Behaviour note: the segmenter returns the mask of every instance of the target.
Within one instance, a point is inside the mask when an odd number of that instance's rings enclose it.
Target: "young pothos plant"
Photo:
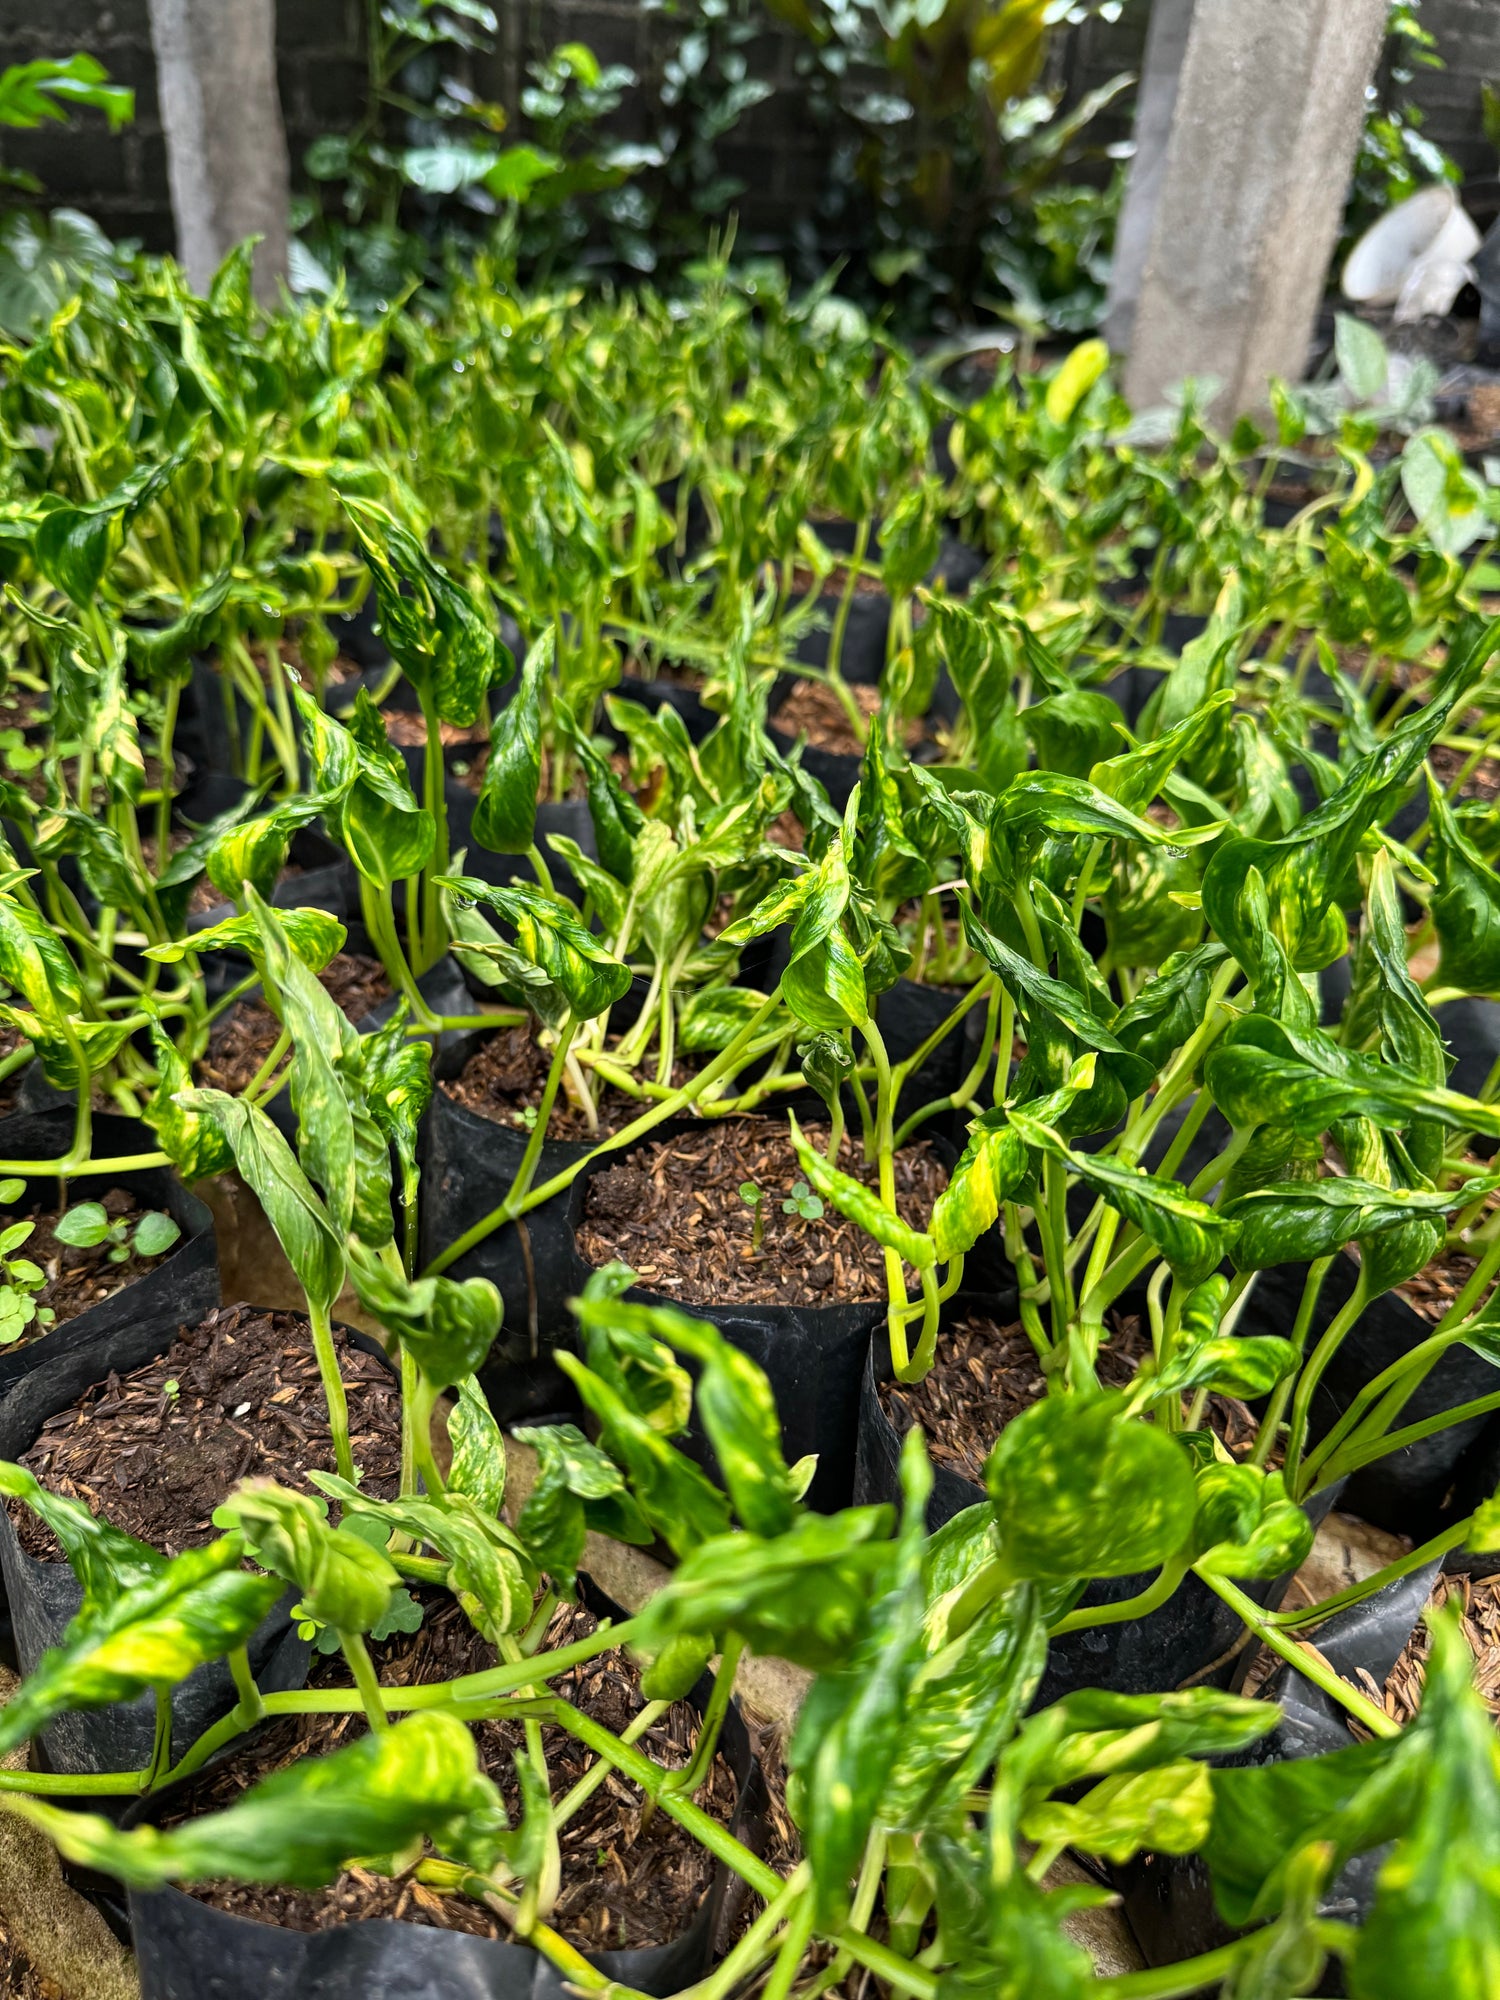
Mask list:
[[[1473,1901],[1500,1837],[1500,1759],[1451,1617],[1437,1620],[1433,1671],[1421,1719],[1403,1731],[1370,1704],[1372,1741],[1330,1756],[1245,1769],[1236,1758],[1276,1725],[1275,1705],[1202,1688],[1140,1697],[1083,1690],[1036,1710],[1050,1635],[1074,1627],[1082,1583],[1189,1551],[1204,1575],[1265,1575],[1305,1551],[1310,1530],[1273,1475],[1215,1462],[1114,1396],[1049,1398],[1020,1417],[987,1466],[988,1497],[929,1538],[923,1524],[931,1476],[918,1433],[904,1446],[901,1505],[812,1515],[799,1500],[810,1468],[785,1464],[766,1378],[710,1324],[622,1300],[629,1271],[598,1272],[578,1305],[581,1353],[565,1359],[597,1427],[597,1443],[568,1426],[526,1432],[538,1473],[511,1526],[501,1519],[506,1446],[484,1417],[458,1428],[448,1480],[386,1501],[335,1475],[317,1481],[344,1511],[336,1528],[312,1497],[250,1480],[219,1511],[220,1541],[169,1562],[8,1466],[0,1484],[52,1524],[85,1584],[85,1609],[0,1717],[0,1747],[14,1748],[60,1713],[154,1690],[169,1721],[171,1685],[205,1658],[229,1658],[241,1698],[174,1766],[71,1778],[19,1771],[0,1774],[0,1806],[43,1828],[67,1855],[141,1888],[226,1876],[319,1886],[350,1862],[412,1876],[432,1894],[478,1898],[582,1992],[619,1991],[548,1922],[559,1890],[558,1831],[611,1774],[635,1786],[740,1878],[759,1902],[749,1925],[693,1993],[725,2000],[751,1978],[783,1996],[812,1968],[867,1971],[910,2000],[973,1992],[1091,1996],[1287,1993],[1337,1955],[1367,2000],[1431,1988],[1393,1983],[1385,1960],[1396,1932],[1410,1972],[1413,1935],[1463,1994],[1480,2000]],[[1229,1945],[1150,1973],[1149,1988],[1099,1979],[1065,1921],[1103,1892],[1054,1885],[1049,1870],[1065,1846],[1116,1864],[1140,1852],[1205,1855],[1225,1918],[1254,1926]],[[789,1799],[803,1856],[780,1875],[696,1803],[746,1654],[795,1661],[815,1675],[788,1748]],[[368,1733],[326,1758],[302,1759],[219,1812],[131,1833],[52,1802],[73,1790],[126,1794],[190,1774],[257,1718],[304,1711],[362,1714]],[[454,1593],[497,1661],[454,1681],[383,1687],[367,1644],[405,1578]],[[678,1572],[636,1617],[548,1651],[544,1638],[558,1597],[571,1596],[588,1529],[671,1546]],[[346,1654],[349,1689],[261,1694],[250,1677],[242,1643],[287,1582]],[[644,1711],[619,1735],[548,1688],[557,1674],[623,1642],[643,1661]],[[1320,1893],[1345,1860],[1396,1838],[1364,1933],[1319,1913]],[[642,1732],[717,1660],[689,1764],[667,1771],[640,1749]],[[470,1724],[504,1716],[522,1724],[517,1823],[479,1759]],[[541,1729],[567,1731],[597,1759],[581,1783],[554,1798]],[[695,1403],[722,1485],[676,1447]]]

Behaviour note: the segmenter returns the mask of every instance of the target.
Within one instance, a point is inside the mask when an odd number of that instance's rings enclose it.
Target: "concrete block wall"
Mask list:
[[[138,93],[135,126],[113,137],[92,114],[32,132],[0,132],[0,161],[38,174],[51,201],[85,208],[116,236],[137,236],[150,248],[169,249],[173,233],[145,0],[0,0],[0,65],[87,49]],[[722,167],[748,183],[740,207],[747,230],[786,226],[812,207],[820,176],[829,172],[825,142],[800,110],[795,36],[772,25],[750,51],[752,73],[772,81],[776,94],[747,114],[720,154]],[[474,72],[474,85],[514,108],[529,60],[563,40],[584,40],[606,62],[625,62],[650,82],[680,30],[670,12],[629,0],[498,0],[500,47]],[[295,179],[306,147],[321,133],[346,128],[357,117],[365,75],[361,45],[363,0],[280,0],[278,33],[282,98]],[[1480,88],[1485,78],[1500,82],[1500,0],[1426,0],[1422,16],[1438,38],[1448,68],[1419,72],[1409,92],[1428,112],[1426,131],[1471,173],[1500,172],[1481,129]],[[1117,23],[1091,22],[1077,30],[1062,59],[1073,97],[1140,63],[1148,0],[1129,0]],[[1102,141],[1129,136],[1129,100],[1113,108],[1097,130]]]

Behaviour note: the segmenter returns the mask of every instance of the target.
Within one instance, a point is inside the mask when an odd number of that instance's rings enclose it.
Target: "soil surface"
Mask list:
[[[1481,758],[1459,788],[1457,795],[1459,799],[1492,802],[1500,795],[1500,759],[1486,755]],[[1439,742],[1428,752],[1428,761],[1436,778],[1446,791],[1470,762],[1469,753]]]
[[[770,1119],[730,1119],[677,1137],[646,1143],[589,1180],[577,1244],[592,1265],[620,1258],[653,1290],[686,1302],[823,1305],[879,1299],[885,1290],[883,1254],[870,1236],[827,1205],[815,1220],[783,1211],[794,1185],[804,1180],[785,1125]],[[907,1222],[925,1229],[934,1202],[947,1181],[947,1170],[928,1141],[918,1141],[896,1155],[896,1207]],[[838,1156],[841,1169],[874,1188],[878,1175],[846,1133]],[[739,1189],[750,1182],[761,1190],[765,1215],[764,1239],[759,1255],[752,1248],[753,1216]],[[820,1151],[827,1147],[828,1128],[806,1126],[807,1141]]]
[[[1037,1354],[1019,1321],[1004,1325],[973,1312],[940,1333],[934,1367],[918,1384],[883,1383],[878,1389],[881,1407],[902,1436],[916,1422],[924,1428],[932,1461],[981,1486],[986,1458],[1000,1432],[1046,1392]],[[1138,1315],[1112,1315],[1108,1342],[1100,1349],[1097,1366],[1101,1382],[1108,1387],[1127,1388],[1152,1344]],[[1209,1420],[1233,1454],[1253,1443],[1256,1426],[1247,1407],[1234,1399],[1215,1397],[1210,1401]]]
[[[549,1922],[584,1950],[667,1944],[691,1924],[714,1873],[711,1857],[665,1812],[645,1813],[639,1789],[617,1775],[608,1778],[560,1832],[563,1888]],[[355,1867],[323,1891],[223,1882],[199,1886],[191,1893],[222,1910],[304,1931],[325,1930],[355,1919],[385,1917],[508,1941],[508,1927],[484,1905],[466,1896],[440,1894],[416,1881],[411,1871],[389,1878]],[[420,1631],[371,1648],[379,1678],[385,1686],[433,1683],[494,1666],[498,1657],[452,1602],[433,1593]],[[339,1748],[366,1733],[362,1716],[286,1717],[261,1734],[250,1752],[223,1766],[194,1807],[206,1811],[230,1804],[247,1785],[292,1762]],[[643,1706],[637,1670],[622,1650],[614,1650],[556,1678],[551,1689],[618,1734]],[[499,1786],[514,1824],[519,1805],[512,1753],[525,1747],[521,1723],[499,1718],[475,1729],[482,1762]],[[696,1710],[679,1701],[640,1739],[639,1748],[668,1769],[688,1762],[699,1723]],[[554,1799],[560,1799],[592,1765],[594,1756],[563,1731],[548,1724],[543,1733]],[[723,1825],[732,1819],[739,1788],[729,1763],[720,1755],[696,1801]],[[588,1635],[597,1621],[583,1608],[562,1607],[547,1635],[549,1649]],[[341,1659],[315,1663],[313,1685],[350,1685]]]
[[[263,1002],[246,1000],[234,1006],[213,1031],[207,1053],[196,1065],[195,1073],[198,1083],[237,1094],[255,1078],[281,1034],[281,1023]],[[356,1024],[393,994],[381,961],[358,953],[338,953],[318,978],[349,1019]]]
[[[542,1099],[550,1060],[549,1053],[539,1047],[528,1025],[496,1031],[481,1044],[458,1075],[439,1085],[452,1099],[476,1115],[529,1132]],[[547,1134],[550,1139],[584,1143],[614,1134],[650,1108],[650,1102],[606,1085],[598,1093],[597,1126],[592,1128],[583,1109],[566,1094],[569,1080],[566,1075],[554,1103]],[[674,1088],[688,1082],[695,1067],[679,1060],[672,1071]],[[649,1072],[655,1074],[654,1058]]]
[[[1500,1577],[1474,1579],[1464,1575],[1439,1575],[1429,1602],[1434,1607],[1456,1598],[1462,1607],[1465,1637],[1475,1657],[1475,1682],[1492,1716],[1500,1722]],[[1430,1653],[1430,1633],[1420,1620],[1382,1690],[1368,1673],[1362,1673],[1363,1690],[1383,1706],[1387,1714],[1404,1725],[1414,1718],[1420,1707],[1427,1663]]]
[[[836,691],[824,681],[798,680],[788,695],[769,718],[770,726],[793,738],[805,735],[810,745],[827,753],[859,757],[865,745],[851,727],[846,710]],[[867,724],[879,710],[881,697],[879,688],[865,683],[849,683],[850,692]],[[909,750],[921,742],[924,730],[919,719],[906,723],[904,734]]]
[[[215,1309],[195,1329],[184,1328],[163,1357],[122,1376],[113,1374],[49,1420],[22,1461],[48,1489],[80,1500],[115,1525],[173,1556],[216,1537],[211,1514],[241,1477],[270,1477],[292,1487],[305,1487],[307,1471],[335,1469],[325,1404],[308,1321],[299,1314],[237,1306]],[[400,1414],[398,1385],[383,1364],[338,1332],[334,1339],[349,1399],[353,1453],[367,1489],[382,1496],[396,1492],[400,1462]],[[18,1502],[9,1502],[23,1550],[40,1561],[61,1560],[61,1552],[50,1531]]]
[[[62,1987],[37,1971],[20,1946],[4,1927],[0,1924],[0,2000],[67,2000]]]
[[[181,1244],[181,1237],[156,1257],[142,1257],[132,1248],[124,1261],[110,1262],[108,1243],[90,1247],[71,1246],[57,1240],[53,1231],[63,1212],[55,1210],[32,1214],[33,1234],[11,1254],[34,1263],[47,1273],[47,1284],[33,1295],[39,1313],[12,1348],[44,1335],[52,1327],[38,1323],[41,1309],[50,1309],[54,1317],[51,1325],[60,1325],[109,1298],[158,1265]],[[128,1191],[116,1187],[105,1194],[101,1204],[112,1222],[126,1221],[130,1234],[127,1246],[141,1217],[147,1212]]]

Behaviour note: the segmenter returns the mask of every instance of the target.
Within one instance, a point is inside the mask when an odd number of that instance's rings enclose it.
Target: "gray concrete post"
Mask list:
[[[1162,186],[1180,80],[1194,9],[1194,0],[1153,0],[1138,84],[1133,139],[1134,147],[1114,244],[1105,335],[1115,352],[1129,351],[1136,308]]]
[[[274,303],[287,269],[289,162],[276,76],[275,0],[150,0],[150,15],[179,257],[194,288],[204,291],[224,256],[249,234],[261,237],[254,261],[254,294],[264,303]]]
[[[1195,0],[1135,312],[1125,388],[1136,408],[1152,407],[1184,376],[1214,377],[1220,385],[1214,410],[1221,419],[1263,406],[1271,377],[1301,378],[1337,235],[1365,108],[1365,93],[1381,48],[1389,0]]]

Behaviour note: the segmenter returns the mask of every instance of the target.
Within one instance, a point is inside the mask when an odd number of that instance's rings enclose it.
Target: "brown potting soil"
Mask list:
[[[902,1436],[916,1422],[923,1427],[932,1461],[981,1486],[985,1461],[1000,1432],[1046,1393],[1037,1353],[1019,1321],[1003,1324],[972,1312],[940,1333],[934,1365],[922,1382],[906,1385],[892,1381],[879,1385],[880,1406]],[[1112,1314],[1108,1339],[1099,1352],[1096,1371],[1106,1387],[1128,1388],[1142,1359],[1151,1351],[1150,1337],[1137,1314]],[[1208,1419],[1233,1454],[1253,1443],[1256,1425],[1247,1407],[1236,1399],[1213,1397]]]
[[[48,1331],[111,1297],[155,1267],[179,1245],[175,1243],[155,1257],[141,1257],[131,1245],[135,1227],[146,1211],[126,1189],[109,1189],[101,1203],[112,1223],[122,1221],[127,1223],[126,1259],[110,1262],[110,1243],[83,1248],[58,1241],[54,1232],[62,1211],[39,1212],[25,1219],[17,1213],[13,1220],[29,1219],[33,1225],[32,1234],[10,1254],[35,1264],[47,1274],[47,1283],[32,1295],[39,1314],[25,1329],[19,1341],[7,1344],[10,1349],[45,1335]],[[54,1317],[50,1324],[41,1324],[41,1310],[49,1308]]]
[[[1476,1269],[1476,1258],[1461,1251],[1452,1251],[1438,1256],[1419,1273],[1396,1288],[1397,1292],[1424,1320],[1435,1325],[1443,1318]]]
[[[308,1321],[301,1315],[236,1305],[212,1310],[196,1328],[184,1328],[163,1356],[121,1377],[113,1373],[49,1420],[22,1461],[47,1489],[82,1501],[114,1525],[172,1555],[215,1538],[211,1514],[242,1477],[266,1477],[304,1488],[308,1471],[335,1469],[325,1403]],[[382,1496],[396,1492],[400,1466],[400,1408],[396,1381],[380,1360],[335,1332],[340,1371],[348,1392],[352,1449],[366,1489]],[[18,1502],[9,1502],[21,1547],[39,1561],[63,1559],[52,1532]]]
[[[1500,796],[1500,759],[1486,755],[1480,760],[1460,787],[1457,795],[1459,799],[1491,802]],[[1469,753],[1439,742],[1428,752],[1428,761],[1439,782],[1446,790],[1469,762]]]
[[[1428,1603],[1435,1608],[1454,1598],[1462,1610],[1464,1634],[1475,1659],[1475,1683],[1492,1716],[1500,1722],[1500,1577],[1474,1578],[1457,1575],[1439,1575]],[[1362,1691],[1377,1701],[1393,1719],[1404,1725],[1413,1720],[1420,1708],[1431,1641],[1427,1625],[1419,1621],[1383,1688],[1377,1686],[1368,1673],[1361,1673]]]
[[[186,907],[191,914],[204,914],[220,906],[225,900],[204,872],[199,876],[190,890]],[[154,878],[159,870],[155,835],[143,834],[141,838],[142,856],[148,871]],[[172,859],[193,841],[195,835],[187,828],[176,828],[170,835],[168,846],[168,860]]]
[[[198,1083],[233,1093],[241,1092],[259,1072],[280,1035],[282,1025],[263,1002],[246,1000],[233,1007],[212,1033],[208,1050],[195,1070]],[[380,960],[357,953],[338,953],[319,976],[320,982],[350,1020],[357,1023],[391,996],[392,989]]]
[[[727,1119],[672,1138],[647,1142],[589,1180],[577,1242],[584,1257],[595,1266],[619,1258],[636,1270],[642,1284],[686,1303],[762,1303],[824,1305],[881,1298],[885,1289],[883,1254],[870,1236],[827,1204],[816,1220],[783,1211],[793,1185],[804,1180],[785,1125],[775,1119]],[[896,1157],[896,1205],[905,1221],[924,1229],[948,1173],[929,1141],[905,1146]],[[846,1133],[838,1162],[842,1169],[874,1188],[878,1175]],[[760,1188],[766,1217],[760,1253],[752,1250],[753,1213],[738,1191],[743,1183]],[[805,1137],[821,1152],[828,1142],[828,1127],[808,1126]]]
[[[821,606],[831,619],[836,615],[838,605],[847,586],[848,568],[841,564],[824,579],[820,600]],[[855,596],[879,596],[885,594],[885,586],[881,576],[870,574],[862,568],[855,584]],[[793,568],[792,588],[796,597],[803,598],[816,587],[813,571],[800,566]]]
[[[669,1943],[690,1925],[713,1876],[713,1859],[667,1812],[646,1810],[639,1788],[613,1773],[560,1831],[561,1893],[548,1922],[572,1943],[589,1950],[647,1947]],[[328,1930],[348,1921],[384,1917],[508,1941],[510,1930],[487,1906],[469,1896],[440,1894],[417,1881],[412,1869],[392,1877],[353,1867],[322,1891],[229,1882],[202,1884],[191,1892],[217,1909],[303,1931]],[[419,1632],[370,1648],[383,1685],[431,1684],[494,1666],[498,1658],[453,1602],[431,1594]],[[225,1764],[193,1802],[196,1812],[227,1807],[250,1784],[295,1761],[337,1749],[366,1733],[362,1715],[286,1717],[261,1734],[248,1752]],[[554,1679],[551,1690],[618,1735],[642,1707],[638,1672],[623,1650],[612,1650]],[[513,1822],[520,1808],[512,1753],[526,1748],[522,1724],[501,1718],[480,1723],[475,1732],[482,1763],[500,1788]],[[638,1749],[668,1769],[688,1763],[700,1720],[689,1703],[677,1702],[638,1740]],[[542,1731],[554,1799],[560,1799],[594,1763],[594,1755],[564,1731],[549,1724]],[[723,1826],[732,1818],[739,1788],[732,1769],[721,1754],[695,1801]],[[586,1610],[563,1606],[545,1642],[551,1649],[588,1635],[597,1623]],[[312,1685],[350,1685],[341,1659],[315,1663]]]
[[[852,729],[845,707],[834,689],[820,680],[798,680],[785,700],[770,718],[772,727],[794,738],[805,735],[811,746],[830,754],[861,756],[864,746]],[[879,688],[863,683],[849,683],[850,691],[861,714],[868,720],[878,712],[881,698]],[[914,748],[923,738],[922,724],[916,719],[905,725],[904,737],[908,748]]]
[[[452,1099],[483,1118],[521,1129],[531,1129],[527,1114],[540,1108],[550,1061],[548,1052],[539,1047],[527,1025],[496,1031],[481,1044],[458,1075],[440,1085]],[[614,1134],[649,1109],[651,1102],[606,1085],[598,1092],[597,1127],[591,1127],[585,1111],[567,1095],[567,1076],[556,1097],[548,1128],[548,1138],[582,1143]],[[674,1066],[673,1087],[682,1087],[694,1071],[680,1059]]]

